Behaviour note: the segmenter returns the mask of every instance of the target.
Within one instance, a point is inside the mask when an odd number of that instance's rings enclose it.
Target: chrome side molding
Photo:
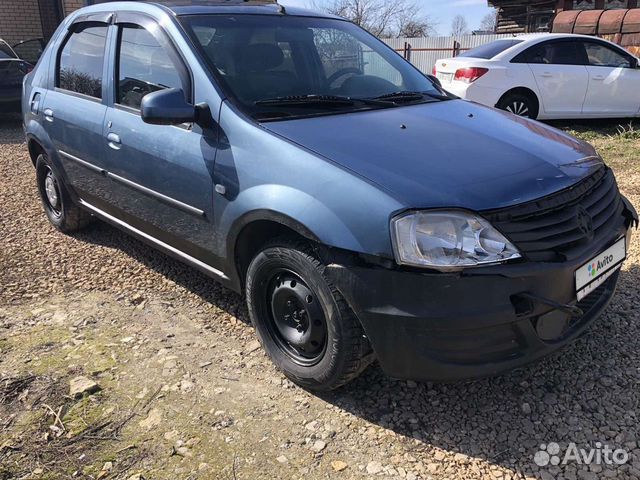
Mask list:
[[[186,263],[211,275],[226,281],[230,280],[224,272],[214,268],[207,264],[156,238],[109,214],[85,201],[80,198],[80,204],[96,216],[124,230],[153,244],[162,250],[178,258]]]

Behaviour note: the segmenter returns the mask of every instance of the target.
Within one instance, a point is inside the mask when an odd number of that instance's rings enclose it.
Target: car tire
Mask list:
[[[519,116],[536,120],[539,112],[539,108],[536,100],[529,95],[522,93],[513,92],[505,95],[497,104],[497,108],[504,110]]]
[[[36,175],[39,194],[47,217],[52,225],[63,233],[70,233],[78,231],[87,226],[91,222],[93,217],[87,212],[78,207],[72,200],[67,189],[62,180],[56,173],[49,159],[44,155],[38,155],[36,162]]]
[[[249,314],[262,345],[274,364],[293,382],[304,388],[315,391],[329,391],[339,388],[357,377],[373,360],[371,348],[359,322],[344,299],[325,275],[326,266],[321,263],[308,244],[284,239],[272,243],[255,256],[248,269],[246,281],[246,292]]]

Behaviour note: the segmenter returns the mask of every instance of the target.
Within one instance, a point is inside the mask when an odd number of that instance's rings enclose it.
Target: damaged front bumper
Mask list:
[[[604,241],[595,244],[581,257],[571,262],[559,263],[526,262],[471,269],[460,273],[429,273],[413,270],[393,269],[360,264],[331,264],[328,270],[330,278],[351,306],[361,323],[383,370],[391,377],[428,381],[450,381],[490,376],[530,363],[555,351],[579,337],[602,312],[613,297],[620,274],[619,270],[579,303],[576,297],[575,271],[624,236],[629,246],[632,226],[637,226],[638,216],[629,202],[625,200],[626,212],[617,229]]]

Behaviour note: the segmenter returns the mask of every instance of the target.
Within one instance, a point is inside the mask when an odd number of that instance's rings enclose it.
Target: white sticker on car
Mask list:
[[[577,300],[580,301],[597,288],[619,268],[626,258],[626,240],[623,238],[605,251],[594,258],[576,271],[575,276]]]

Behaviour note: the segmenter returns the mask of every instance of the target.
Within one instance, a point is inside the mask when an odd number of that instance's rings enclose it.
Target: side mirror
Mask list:
[[[198,116],[198,109],[193,105],[186,102],[183,91],[179,89],[172,88],[160,90],[147,95],[142,99],[141,108],[141,115],[142,119],[145,123],[157,125],[179,125],[185,123],[197,122]]]
[[[427,74],[427,77],[435,84],[439,87],[442,87],[441,81],[435,76],[430,74]]]
[[[638,58],[633,57],[631,60],[631,68],[636,69],[640,68],[640,62],[638,59]]]

